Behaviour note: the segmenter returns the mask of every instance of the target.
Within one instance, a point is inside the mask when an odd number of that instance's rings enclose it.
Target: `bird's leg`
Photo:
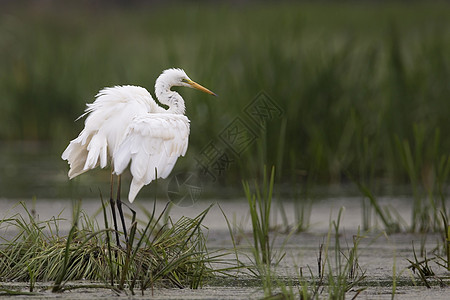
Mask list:
[[[116,202],[113,198],[113,191],[114,177],[112,172],[111,174],[111,178],[110,197],[110,203],[112,214],[115,232],[116,238],[117,246],[120,247],[120,242],[117,225],[116,214],[115,208],[116,204]]]
[[[122,208],[122,202],[120,198],[121,180],[121,175],[118,175],[118,185],[117,196],[116,200],[117,206],[119,213],[120,218],[121,218],[122,226],[124,233],[126,242],[128,245],[128,239],[127,232],[126,228],[125,221]]]

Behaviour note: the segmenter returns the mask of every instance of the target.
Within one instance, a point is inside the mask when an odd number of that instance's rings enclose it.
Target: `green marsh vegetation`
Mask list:
[[[352,246],[341,246],[341,234],[340,223],[344,210],[341,206],[335,221],[330,219],[328,233],[325,240],[318,249],[317,264],[317,270],[315,274],[311,266],[307,266],[305,274],[302,267],[296,267],[299,271],[295,279],[287,279],[280,276],[277,267],[286,255],[284,244],[277,249],[276,256],[274,249],[275,235],[269,234],[271,230],[271,217],[270,217],[275,175],[275,169],[271,167],[270,175],[266,168],[261,182],[255,181],[252,189],[247,181],[243,181],[243,187],[249,206],[253,237],[253,246],[251,250],[253,257],[250,269],[260,280],[266,298],[279,296],[283,299],[295,299],[299,297],[303,299],[317,299],[321,298],[336,299],[345,299],[345,294],[353,288],[356,292],[353,298],[357,297],[361,292],[365,290],[364,281],[366,277],[366,272],[358,263],[358,251],[359,243],[362,237],[359,230],[353,237]],[[295,228],[291,233],[297,232]]]
[[[163,287],[189,287],[195,289],[201,287],[207,278],[212,278],[213,272],[226,273],[227,268],[213,268],[214,263],[226,263],[219,258],[224,254],[208,253],[206,247],[206,237],[201,224],[209,209],[204,211],[194,218],[184,217],[173,223],[170,218],[163,220],[167,207],[158,215],[153,212],[144,211],[148,217],[147,221],[133,219],[129,234],[129,243],[118,246],[113,240],[114,230],[109,227],[110,221],[103,206],[104,221],[106,226],[102,228],[93,218],[80,209],[80,204],[76,204],[73,224],[68,234],[63,232],[59,228],[62,219],[57,217],[45,221],[38,220],[22,202],[24,213],[0,220],[0,229],[10,231],[15,235],[8,239],[2,238],[2,245],[0,251],[0,277],[3,282],[17,281],[29,283],[29,293],[34,292],[36,282],[53,282],[52,292],[62,292],[67,290],[93,288],[110,289],[118,293],[123,291],[135,294]],[[77,285],[69,284],[73,281],[87,280],[85,284]],[[15,290],[8,290],[10,294],[19,293]],[[145,226],[137,226],[138,222]],[[119,236],[124,240],[123,233]]]
[[[317,270],[312,264],[301,267],[294,265],[298,272],[296,276],[284,276],[279,269],[280,262],[286,259],[288,250],[284,248],[291,235],[298,231],[294,228],[284,239],[282,244],[275,247],[278,227],[273,225],[273,221],[271,207],[276,188],[274,186],[275,170],[273,166],[270,172],[264,167],[264,176],[250,185],[248,181],[243,182],[244,192],[248,201],[253,237],[251,244],[251,254],[250,265],[242,265],[250,270],[260,282],[266,299],[345,299],[350,296],[353,300],[366,290],[377,285],[386,284],[392,287],[391,297],[395,298],[397,286],[417,286],[422,285],[430,289],[434,286],[448,287],[448,273],[436,274],[432,269],[441,269],[448,270],[449,227],[447,218],[441,210],[442,224],[438,232],[442,233],[441,240],[433,251],[429,252],[425,248],[427,236],[426,234],[422,240],[419,256],[412,241],[411,259],[406,258],[409,264],[407,268],[403,269],[397,274],[396,252],[391,253],[394,257],[392,269],[393,274],[390,282],[382,283],[370,277],[374,275],[367,271],[367,261],[365,266],[360,264],[360,244],[365,239],[372,240],[369,245],[379,238],[388,238],[389,232],[387,227],[376,236],[372,233],[378,231],[371,227],[367,232],[362,232],[359,227],[349,243],[341,227],[341,222],[344,216],[345,208],[341,207],[334,221],[330,215],[328,234],[317,250]],[[407,270],[411,271],[411,279],[399,281],[398,277]],[[236,243],[233,244],[236,252]]]
[[[72,4],[64,8],[57,5],[38,9],[32,6],[7,6],[2,9],[0,27],[0,92],[0,139],[5,140],[29,139],[53,141],[55,154],[80,131],[83,122],[73,123],[101,87],[122,84],[142,85],[152,92],[155,79],[166,67],[183,67],[196,80],[216,91],[220,97],[214,101],[194,91],[183,90],[188,115],[192,122],[189,157],[180,162],[180,168],[192,168],[196,154],[223,130],[262,89],[283,109],[284,126],[279,120],[270,121],[260,135],[260,142],[252,144],[239,158],[246,164],[236,164],[226,172],[224,180],[231,183],[263,171],[261,165],[277,164],[282,181],[300,181],[303,173],[313,177],[316,184],[346,182],[346,171],[358,178],[384,179],[391,184],[406,184],[411,176],[403,165],[397,141],[415,144],[418,132],[413,128],[420,128],[424,153],[417,180],[426,177],[434,162],[450,152],[450,141],[444,135],[450,131],[448,97],[449,93],[450,63],[447,55],[450,51],[448,5],[440,2],[424,3],[419,2],[408,5],[374,3],[358,4],[265,4],[257,3],[246,6],[210,5],[127,7],[90,7]],[[435,152],[432,147],[436,130],[442,134]],[[376,191],[390,189],[378,182],[374,187]]]

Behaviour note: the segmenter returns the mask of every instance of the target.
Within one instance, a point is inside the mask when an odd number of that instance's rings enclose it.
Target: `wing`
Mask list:
[[[72,140],[62,155],[63,159],[68,161],[70,165],[69,177],[72,178],[98,166],[102,168],[106,167],[109,156],[115,152],[117,146],[122,140],[130,124],[135,116],[145,114],[160,109],[145,88],[133,86],[118,86],[111,88],[105,88],[98,93],[94,102],[87,105],[85,113],[78,118],[86,116],[85,127],[76,139]]]
[[[169,175],[175,164],[179,156],[184,156],[187,150],[189,133],[189,119],[183,115],[163,113],[165,114],[149,114],[135,117],[128,128],[124,139],[113,155],[114,169],[114,173],[121,174],[129,164],[131,173],[133,177],[129,194],[129,201],[133,202],[140,189],[155,179],[155,170],[156,168],[158,178],[165,178]]]

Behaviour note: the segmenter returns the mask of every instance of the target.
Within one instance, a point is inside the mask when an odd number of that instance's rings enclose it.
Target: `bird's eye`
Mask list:
[[[183,78],[182,77],[181,82],[186,83],[189,81],[185,78]]]

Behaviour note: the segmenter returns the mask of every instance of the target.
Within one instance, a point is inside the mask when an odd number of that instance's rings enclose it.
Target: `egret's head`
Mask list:
[[[182,86],[187,87],[194,88],[206,93],[216,96],[216,94],[206,88],[191,80],[187,75],[184,70],[175,68],[171,68],[164,71],[163,72],[160,76],[161,79],[163,76],[166,82],[169,86]]]

